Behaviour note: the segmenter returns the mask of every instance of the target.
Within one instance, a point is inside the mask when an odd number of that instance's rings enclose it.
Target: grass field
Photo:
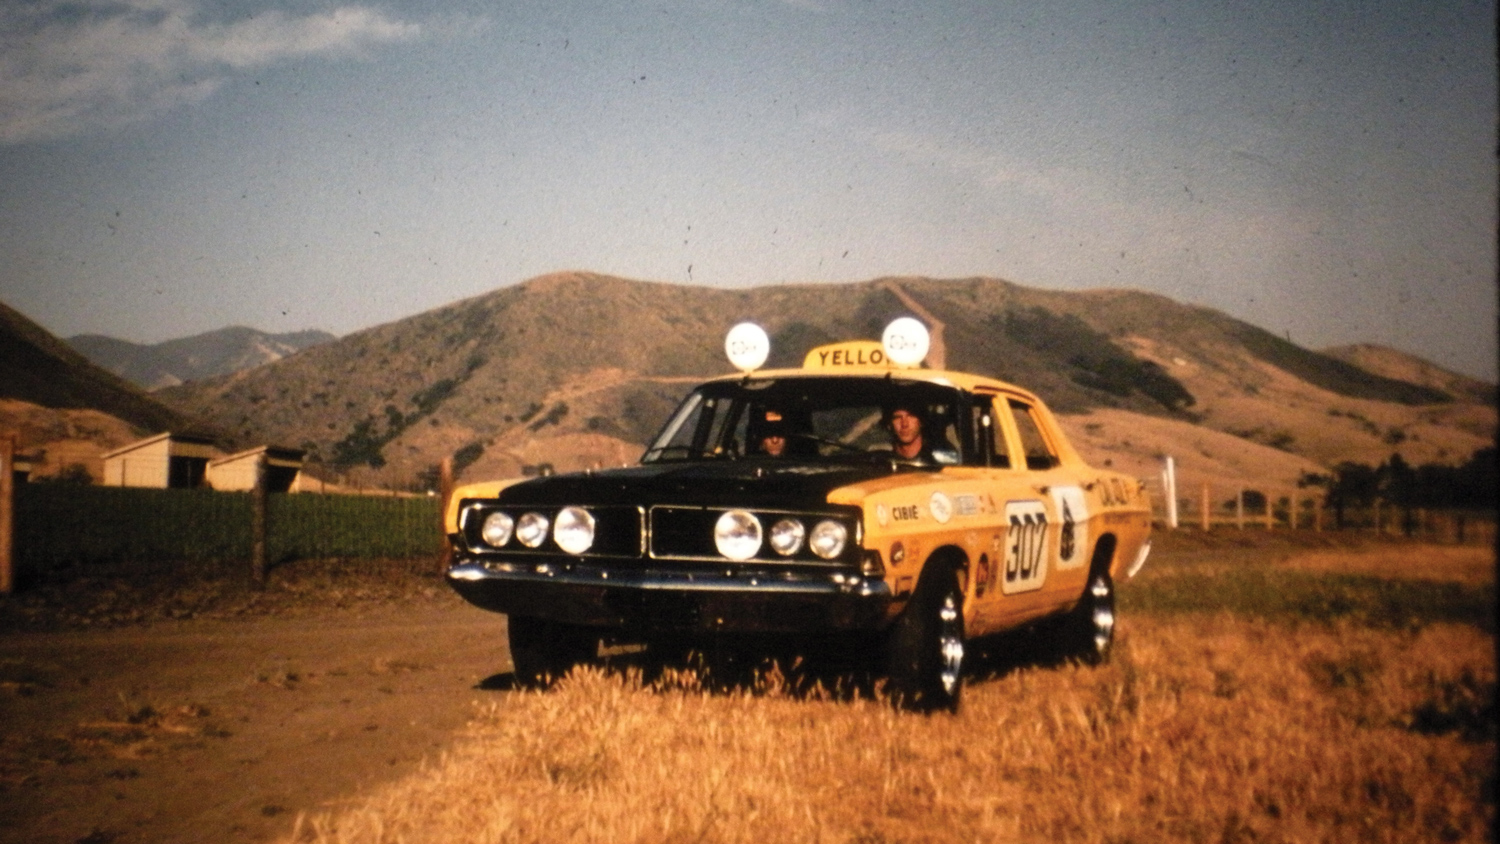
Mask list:
[[[1102,668],[1029,664],[1008,654],[972,681],[960,715],[908,714],[866,697],[798,691],[777,672],[737,692],[710,691],[685,672],[648,684],[633,670],[579,669],[547,693],[515,693],[477,713],[466,735],[417,774],[326,813],[299,818],[291,840],[314,842],[861,842],[1033,841],[1128,842],[1486,841],[1494,828],[1495,750],[1494,558],[1490,550],[1386,543],[1353,547],[1313,547],[1233,540],[1163,540],[1158,559],[1121,592],[1121,627],[1114,658]]]

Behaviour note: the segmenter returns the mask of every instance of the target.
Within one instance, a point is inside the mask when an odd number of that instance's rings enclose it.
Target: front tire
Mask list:
[[[529,617],[510,616],[507,621],[511,658],[517,683],[525,687],[543,688],[565,675],[576,665],[597,658],[600,638],[597,633],[589,628]]]
[[[937,564],[924,573],[911,600],[888,634],[885,651],[885,672],[888,678],[888,688],[899,706],[927,712],[945,709],[955,713],[959,707],[963,683],[964,637],[963,594],[955,567]]]

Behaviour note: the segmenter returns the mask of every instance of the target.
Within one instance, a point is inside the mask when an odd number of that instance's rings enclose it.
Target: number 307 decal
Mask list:
[[[1043,501],[1009,501],[1004,509],[1008,526],[1005,553],[1005,566],[1001,589],[1004,595],[1040,589],[1045,581],[1047,564],[1044,550],[1046,545],[1047,515]]]

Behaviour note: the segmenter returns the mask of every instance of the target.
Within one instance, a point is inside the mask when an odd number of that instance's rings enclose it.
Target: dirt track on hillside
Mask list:
[[[469,719],[475,701],[492,698],[506,685],[508,667],[503,618],[463,605],[456,597],[442,596],[395,605],[333,610],[314,617],[266,617],[178,622],[107,630],[6,634],[0,641],[0,830],[2,842],[141,842],[260,841],[287,834],[298,812],[326,808],[376,782],[399,776],[440,753],[453,733]]]

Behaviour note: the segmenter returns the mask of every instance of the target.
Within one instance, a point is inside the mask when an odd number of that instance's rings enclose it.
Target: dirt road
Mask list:
[[[326,807],[376,782],[400,776],[438,754],[470,716],[474,702],[498,695],[509,676],[502,617],[473,609],[447,593],[428,598],[330,610],[315,614],[172,622],[107,630],[3,634],[0,645],[0,842],[224,842],[265,840],[288,833],[298,812]]]

